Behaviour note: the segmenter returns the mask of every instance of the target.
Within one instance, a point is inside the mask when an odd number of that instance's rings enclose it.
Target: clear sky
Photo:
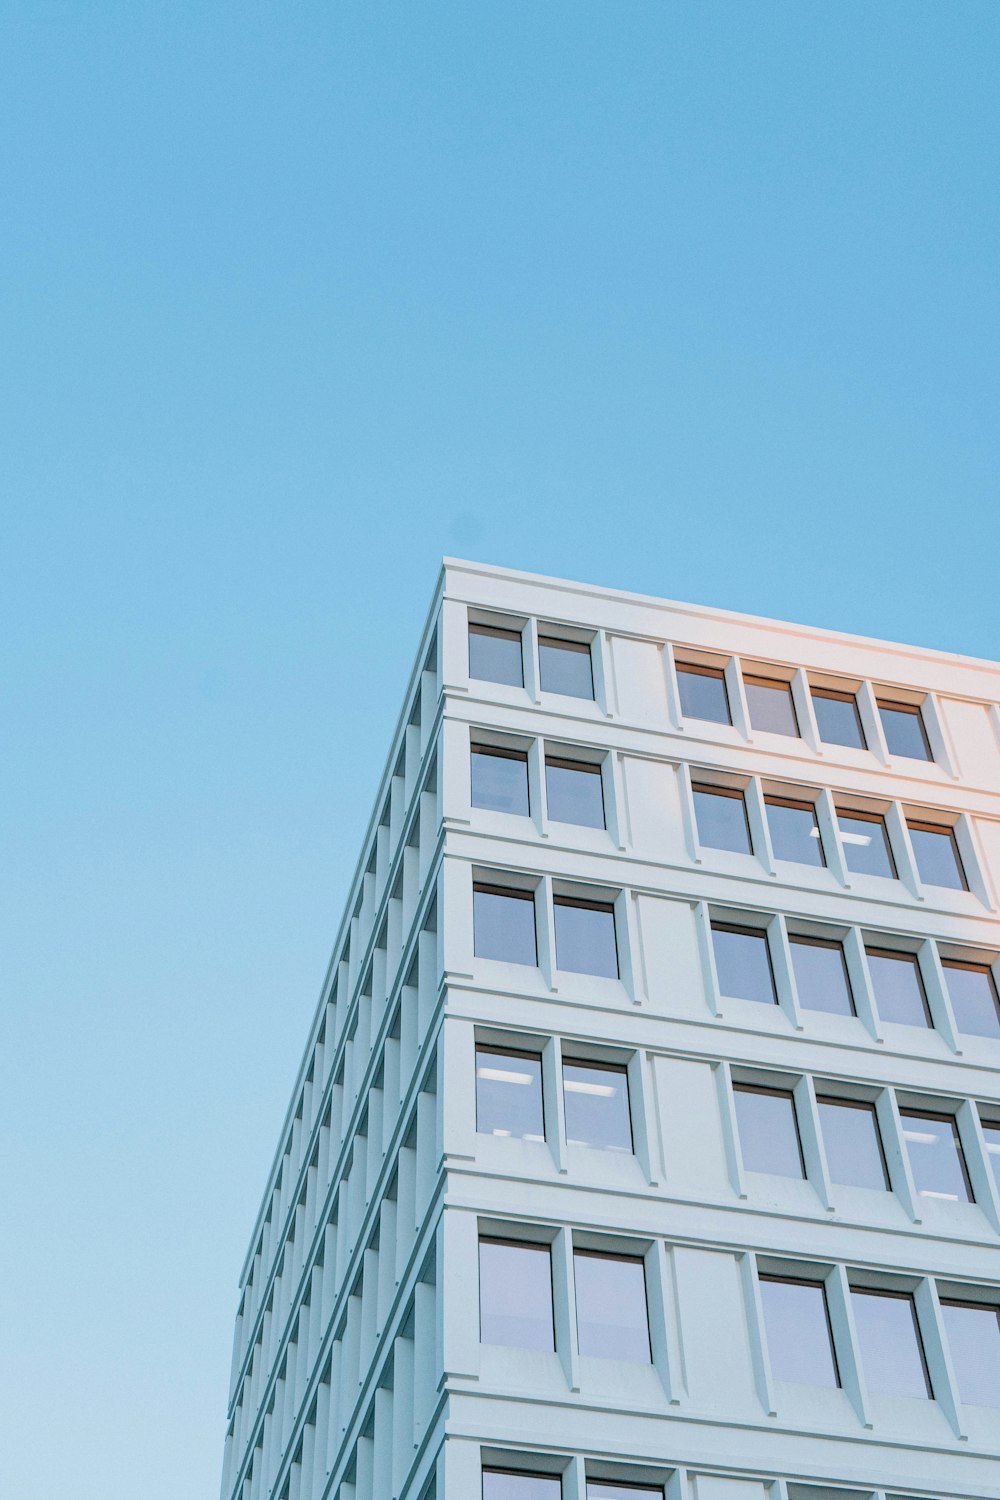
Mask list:
[[[0,453],[4,757],[0,1104],[0,1490],[12,1500],[216,1500],[238,1272],[441,554],[446,553],[987,656],[997,656],[1000,14],[996,0],[726,0],[216,0],[7,0],[0,4]]]

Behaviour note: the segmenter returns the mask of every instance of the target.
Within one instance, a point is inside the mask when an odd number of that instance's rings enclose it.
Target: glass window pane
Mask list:
[[[734,1085],[734,1099],[743,1165],[746,1170],[800,1179],[805,1176],[793,1099],[790,1093],[761,1089],[745,1085]]]
[[[799,730],[789,684],[746,676],[744,682],[752,729],[798,738]]]
[[[928,1027],[931,1023],[918,961],[915,955],[884,950],[867,949],[867,959],[877,1010],[882,1020],[908,1025]]]
[[[888,749],[892,755],[926,761],[933,760],[931,754],[919,708],[896,705],[892,706],[880,703],[879,710]]]
[[[476,956],[529,965],[537,964],[533,894],[480,885],[474,886],[474,951]]]
[[[851,1299],[866,1384],[870,1392],[927,1399],[932,1395],[925,1366],[916,1312],[912,1297],[905,1295],[888,1295],[860,1289],[852,1289]]]
[[[804,1008],[845,1015],[854,1015],[853,1000],[843,948],[839,942],[790,936],[791,955],[800,1005]]]
[[[919,1195],[944,1200],[968,1202],[972,1201],[957,1124],[954,1117],[908,1110],[900,1110],[903,1132],[915,1185]]]
[[[484,747],[474,747],[471,756],[472,805],[481,808],[527,816],[529,810],[527,755],[522,752],[500,751]]]
[[[593,680],[590,647],[586,644],[539,637],[539,656],[540,684],[543,691],[593,700]]]
[[[560,1500],[562,1488],[560,1477],[555,1475],[541,1475],[484,1469],[482,1477],[483,1487],[483,1500]]]
[[[776,1380],[837,1388],[839,1381],[828,1319],[824,1287],[818,1283],[799,1283],[760,1277],[760,1290],[771,1372]]]
[[[813,705],[820,737],[823,742],[863,749],[867,748],[856,699],[853,694],[843,694],[827,690],[812,689]]]
[[[701,668],[677,664],[677,678],[682,712],[684,716],[725,724],[732,724],[724,671],[720,669]]]
[[[480,1276],[480,1340],[484,1343],[552,1351],[554,1346],[550,1249],[546,1246],[482,1239],[479,1246]]]
[[[650,1358],[644,1265],[641,1259],[621,1258],[579,1250],[574,1253],[578,1336],[580,1355],[643,1362],[649,1362]]]
[[[961,1399],[964,1404],[1000,1407],[1000,1319],[996,1308],[942,1300],[942,1312],[949,1348]]]
[[[881,817],[863,817],[858,814],[838,812],[837,816],[846,867],[853,873],[870,874],[894,879],[896,873],[884,821]]]
[[[484,1047],[476,1049],[476,1077],[477,1131],[488,1134],[542,1141],[544,1133],[541,1056]]]
[[[885,1191],[889,1189],[875,1110],[872,1105],[819,1097],[817,1102],[830,1179],[833,1183]]]
[[[600,767],[548,758],[545,767],[548,816],[551,820],[603,829],[605,824],[602,778]]]
[[[563,1061],[563,1079],[566,1133],[569,1143],[631,1153],[633,1149],[626,1068],[607,1065]]]
[[[557,968],[567,971],[617,978],[619,974],[613,905],[577,902],[565,897],[555,897],[554,914]]]
[[[734,928],[713,923],[712,930],[714,956],[721,996],[732,998],[743,998],[769,1004],[777,1003],[766,933],[759,930]]]
[[[953,889],[964,890],[967,886],[954,834],[950,829],[910,823],[908,826],[920,880],[925,883]]]
[[[473,624],[469,628],[469,672],[471,678],[509,684],[515,686],[523,686],[522,641],[520,632]]]
[[[769,830],[775,858],[809,865],[822,866],[825,862],[815,810],[811,804],[794,803],[765,797]]]
[[[1000,1125],[990,1124],[984,1121],[982,1127],[989,1164],[992,1170],[998,1189],[1000,1189]]]
[[[587,1500],[663,1500],[664,1492],[662,1488],[653,1488],[628,1484],[616,1484],[587,1480]]]
[[[752,853],[749,827],[743,794],[695,785],[693,791],[699,843],[705,847],[724,849],[744,853]]]
[[[944,961],[943,966],[957,1027],[960,1032],[971,1035],[1000,1038],[1000,1018],[996,986],[989,966],[967,964],[954,961]]]

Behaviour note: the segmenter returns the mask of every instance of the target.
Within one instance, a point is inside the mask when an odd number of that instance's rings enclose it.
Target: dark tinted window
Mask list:
[[[1000,1018],[996,986],[989,966],[945,960],[943,966],[958,1030],[966,1034],[1000,1038]]]
[[[616,940],[614,910],[610,903],[588,902],[558,895],[554,900],[554,914],[557,968],[568,971],[617,978],[619,973]]]
[[[750,833],[743,792],[697,784],[693,788],[693,793],[699,843],[703,846],[745,853],[752,853]]]
[[[877,1010],[882,1020],[902,1024],[928,1027],[931,1023],[918,961],[915,955],[884,950],[867,949],[868,964]]]
[[[770,1004],[777,1002],[766,934],[758,929],[746,929],[713,922],[712,927],[713,948],[720,992],[725,997],[748,999]]]
[[[970,1202],[973,1198],[965,1166],[965,1161],[955,1117],[947,1115],[904,1109],[900,1111],[904,1138],[916,1189],[921,1196],[944,1200]]]
[[[540,1055],[485,1047],[476,1047],[476,1062],[477,1129],[480,1133],[536,1140],[544,1140],[541,1059]]]
[[[744,678],[744,682],[751,725],[754,729],[798,738],[799,730],[789,684],[751,676]]]
[[[481,1238],[479,1249],[480,1273],[480,1339],[484,1343],[545,1350],[554,1350],[550,1247]]]
[[[837,1388],[839,1381],[829,1322],[824,1288],[821,1284],[790,1281],[761,1276],[760,1289],[771,1372],[776,1380]]]
[[[852,1288],[852,1305],[866,1384],[869,1392],[928,1399],[932,1394],[926,1368],[914,1302],[910,1295],[885,1293]]]
[[[482,1477],[483,1491],[483,1500],[561,1500],[561,1479],[557,1476],[484,1469]]]
[[[761,1172],[801,1179],[805,1174],[792,1095],[787,1092],[736,1084],[733,1089],[743,1166],[749,1171]]]
[[[631,1153],[633,1149],[626,1068],[604,1064],[576,1062],[564,1058],[563,1077],[566,1134],[569,1143]]]
[[[1000,1406],[1000,1320],[996,1306],[975,1304],[942,1299],[942,1314],[961,1401],[966,1404],[995,1407]]]
[[[825,742],[863,749],[867,748],[865,738],[855,695],[826,689],[812,688],[813,704],[821,740]]]
[[[601,770],[599,766],[547,756],[545,769],[548,816],[551,820],[599,828],[605,828],[605,818]]]
[[[562,1482],[558,1475],[524,1475],[503,1469],[483,1469],[483,1500],[558,1500],[562,1495]]]
[[[817,1101],[830,1180],[834,1183],[886,1191],[889,1185],[875,1109],[873,1104],[821,1097]]]
[[[951,829],[911,821],[908,826],[920,880],[926,884],[961,890],[968,889],[954,833]]]
[[[894,879],[896,872],[884,820],[880,815],[867,815],[855,812],[838,812],[838,822],[846,867],[853,873],[870,874]]]
[[[852,994],[842,945],[836,941],[806,938],[792,935],[790,939],[792,961],[800,1005],[804,1008],[823,1011],[834,1014],[850,1015],[854,1013]]]
[[[522,644],[521,632],[474,624],[469,625],[469,677],[523,687]]]
[[[529,812],[527,755],[523,752],[475,746],[471,755],[471,771],[472,805],[481,808],[524,815]]]
[[[681,664],[677,665],[677,676],[682,712],[687,717],[726,724],[731,724],[731,716],[725,679],[724,670]]]
[[[825,862],[814,806],[810,803],[804,803],[767,796],[765,802],[773,853],[777,859],[821,867]]]
[[[879,703],[879,710],[888,749],[892,755],[926,761],[933,760],[919,707]]]
[[[539,657],[540,685],[543,691],[586,699],[593,699],[593,679],[590,646],[582,643],[539,637]]]
[[[577,1250],[574,1255],[578,1336],[581,1355],[649,1363],[650,1354],[644,1265],[642,1260]]]
[[[535,966],[537,961],[533,894],[478,883],[474,888],[474,949],[476,956]]]

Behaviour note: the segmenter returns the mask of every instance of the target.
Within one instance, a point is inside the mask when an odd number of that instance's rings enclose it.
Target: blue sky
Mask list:
[[[3,1490],[19,1500],[200,1500],[217,1495],[236,1278],[422,619],[444,553],[988,656],[997,656],[1000,12],[994,2],[575,0],[302,0],[298,3],[5,0],[0,64],[0,458],[5,794],[2,800],[5,1044],[0,1052]]]

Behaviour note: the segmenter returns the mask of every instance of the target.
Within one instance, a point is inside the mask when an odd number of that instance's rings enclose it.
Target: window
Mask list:
[[[982,1130],[988,1158],[998,1189],[1000,1189],[1000,1124],[990,1122],[982,1120]]]
[[[650,1352],[644,1263],[640,1257],[627,1257],[601,1252],[577,1249],[574,1253],[578,1339],[580,1355],[643,1362],[650,1362]]]
[[[551,1254],[549,1246],[483,1237],[479,1241],[480,1292],[480,1338],[483,1343],[551,1351],[555,1348],[552,1300]]]
[[[759,1279],[761,1298],[771,1371],[776,1380],[829,1387],[839,1387],[839,1379],[823,1283],[785,1279],[761,1275]]]
[[[725,849],[741,853],[752,853],[751,838],[743,791],[701,784],[693,784],[693,795],[699,843],[705,847]]]
[[[900,1109],[903,1133],[915,1185],[920,1196],[951,1201],[972,1202],[973,1198],[955,1116],[908,1109]]]
[[[753,676],[744,676],[744,681],[751,725],[753,729],[793,737],[799,737],[799,729],[789,683]]]
[[[943,967],[957,1027],[963,1034],[1000,1038],[1000,1010],[996,986],[990,966],[951,960],[943,960]]]
[[[741,998],[769,1004],[777,1003],[767,935],[763,930],[712,922],[713,949],[721,996],[729,998]]]
[[[545,763],[547,806],[550,820],[604,829],[605,819],[601,766],[548,756]]]
[[[471,767],[472,804],[479,808],[522,815],[529,813],[527,752],[477,745],[472,748]]]
[[[927,737],[920,708],[912,705],[879,701],[878,705],[888,750],[892,755],[924,761],[932,761],[933,757]]]
[[[539,655],[540,686],[543,691],[592,700],[594,696],[592,667],[590,646],[584,643],[539,636],[538,649]]]
[[[851,873],[868,874],[895,879],[896,872],[884,820],[880,814],[838,811],[837,817],[846,866]]]
[[[588,1480],[586,1488],[587,1500],[663,1500],[664,1494],[663,1489],[637,1485],[608,1483]]]
[[[790,935],[789,939],[793,968],[800,1005],[806,1009],[818,1010],[833,1014],[850,1015],[855,1013],[848,972],[842,945],[838,941]]]
[[[817,1103],[830,1180],[835,1184],[887,1191],[890,1187],[874,1105],[870,1103],[818,1096]]]
[[[807,865],[824,866],[825,860],[815,810],[812,803],[767,796],[765,802],[773,852],[776,858]]]
[[[483,1500],[560,1500],[562,1489],[560,1476],[493,1469],[484,1469],[482,1476]]]
[[[997,1306],[941,1298],[942,1314],[961,1401],[965,1404],[994,1407],[1000,1406],[1000,1320]]]
[[[926,1000],[918,959],[914,954],[871,948],[866,950],[873,992],[881,1020],[900,1024],[928,1027],[932,1024]]]
[[[533,892],[477,883],[474,887],[474,950],[475,956],[534,966],[537,962],[534,899]]]
[[[563,1060],[563,1076],[566,1134],[569,1143],[628,1153],[633,1150],[626,1067],[609,1064]]]
[[[867,747],[855,693],[813,687],[811,693],[820,738],[823,742],[862,749]]]
[[[925,1361],[914,1301],[910,1294],[852,1288],[851,1299],[865,1381],[870,1392],[927,1399],[933,1396]]]
[[[537,1054],[479,1045],[476,1049],[476,1091],[477,1131],[481,1133],[539,1141],[544,1140],[544,1128],[541,1057]]]
[[[801,1179],[806,1175],[801,1150],[793,1097],[790,1092],[753,1085],[734,1084],[733,1091],[743,1165],[746,1170]]]
[[[614,978],[619,977],[614,910],[613,904],[556,895],[554,899],[554,915],[557,968],[568,971]]]
[[[728,725],[732,722],[724,669],[678,663],[676,671],[682,712],[684,716]]]
[[[953,889],[964,890],[968,887],[953,828],[915,821],[907,822],[920,880],[924,883]]]
[[[471,678],[507,684],[519,687],[523,685],[522,640],[521,633],[517,630],[470,623],[469,628],[469,673]]]

